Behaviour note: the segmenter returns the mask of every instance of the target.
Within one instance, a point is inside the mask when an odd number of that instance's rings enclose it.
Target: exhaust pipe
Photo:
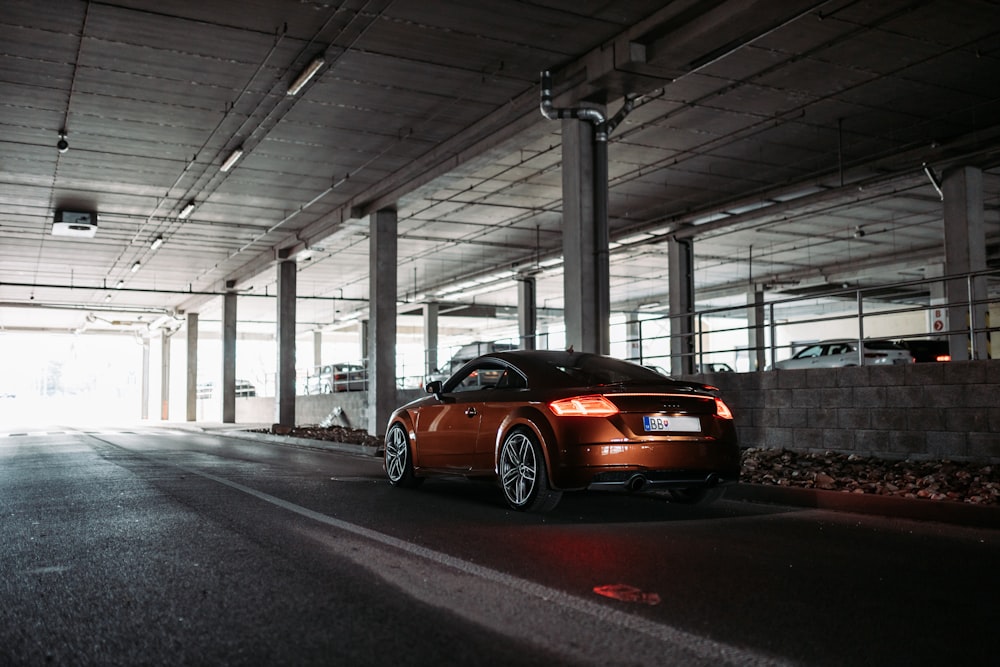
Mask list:
[[[631,492],[636,492],[642,490],[648,483],[645,477],[637,474],[630,478],[626,483],[626,488]]]

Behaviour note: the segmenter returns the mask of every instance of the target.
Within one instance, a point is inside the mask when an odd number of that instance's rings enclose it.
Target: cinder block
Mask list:
[[[967,392],[968,388],[964,385],[956,385],[943,384],[939,385],[929,385],[925,387],[925,395],[928,407],[945,408],[961,408],[967,406]]]
[[[940,364],[944,370],[944,382],[947,384],[984,384],[986,381],[986,365],[978,361],[956,361]]]
[[[905,415],[905,428],[909,430],[922,431],[926,432],[931,431],[945,431],[945,411],[937,408],[931,408],[921,407],[919,408],[908,408],[899,410]]]
[[[822,450],[824,445],[824,432],[822,429],[802,428],[796,428],[793,435],[795,442],[794,449],[805,449]]]
[[[777,371],[767,371],[750,374],[747,374],[755,377],[757,382],[756,387],[761,391],[779,389],[779,377],[781,373]]]
[[[822,401],[821,405],[830,408],[846,408],[855,407],[854,392],[854,388],[846,387],[837,387],[835,388],[825,389],[821,390]]]
[[[905,384],[906,380],[906,372],[907,366],[901,365],[888,365],[884,366],[878,365],[873,365],[867,368],[870,368],[870,382],[872,386],[892,386]]]
[[[778,428],[768,428],[759,430],[759,447],[782,449],[781,448],[795,449],[795,442],[792,429]]]
[[[889,433],[889,451],[910,456],[925,456],[928,451],[926,433],[917,431],[897,431]]]
[[[985,383],[996,388],[1000,388],[1000,359],[994,359],[986,361],[979,362],[985,364],[986,370]]]
[[[928,456],[932,458],[958,460],[962,460],[968,457],[968,439],[966,434],[946,431],[927,431],[925,435],[927,444],[926,448]]]
[[[764,400],[764,408],[783,408],[792,407],[793,403],[793,391],[789,389],[776,389],[766,393]]]
[[[873,426],[870,415],[870,410],[866,409],[849,408],[838,410],[838,427],[844,429],[867,429]]]
[[[992,433],[1000,433],[1000,408],[989,408],[985,410],[987,416],[988,426],[988,431]]]
[[[758,427],[767,428],[776,428],[781,426],[781,415],[782,409],[772,408],[764,408],[754,412],[754,419],[753,424]]]
[[[863,455],[870,455],[888,452],[890,451],[889,433],[881,430],[859,429],[854,432],[854,446],[857,453]]]
[[[754,447],[754,448],[763,446],[760,441],[760,429],[753,427],[737,427],[737,436],[740,447]]]
[[[792,399],[793,406],[799,408],[809,408],[816,407],[823,405],[821,389],[803,388],[793,392]]]
[[[842,429],[823,429],[823,449],[845,453],[850,453],[855,451],[855,435],[854,431]]]
[[[908,385],[897,386],[885,388],[885,405],[898,407],[903,409],[910,408],[925,408],[927,404],[927,399],[925,393],[925,387],[922,385]]]
[[[909,364],[905,369],[904,374],[906,384],[922,386],[944,384],[944,363],[931,363],[930,362]]]
[[[780,426],[786,428],[802,428],[807,427],[807,420],[808,410],[799,408],[788,408],[778,411]]]
[[[991,433],[972,433],[968,434],[968,455],[972,460],[979,461],[987,461],[995,463],[1000,463],[1000,433],[995,432]]]
[[[721,394],[723,399],[733,408],[750,409],[763,407],[764,403],[764,393],[760,391],[747,390],[743,390],[736,392],[728,392],[722,389]]]
[[[901,410],[893,408],[875,408],[870,411],[871,426],[877,428],[895,431],[902,431],[907,429],[907,424],[906,413]]]
[[[806,426],[813,428],[819,428],[838,431],[838,417],[836,409],[827,407],[808,408]]]
[[[964,406],[972,408],[989,408],[1000,407],[1000,386],[994,386],[986,384],[969,384],[964,387]]]
[[[783,370],[776,371],[778,382],[778,386],[783,389],[801,389],[808,386],[807,379],[807,370],[801,369]]]
[[[874,386],[870,387],[854,387],[852,394],[852,406],[860,408],[873,408],[884,407],[886,404],[887,388],[883,386]],[[896,390],[894,386],[891,390]]]
[[[838,386],[837,369],[832,369],[823,368],[819,369],[805,369],[806,381],[806,386],[813,388],[825,388]]]
[[[869,366],[859,366],[839,369],[836,370],[837,382],[837,386],[842,387],[847,387],[870,386],[871,382],[869,376]]]
[[[971,433],[975,432],[986,433],[990,431],[989,424],[989,416],[985,410],[969,408],[949,408],[944,412],[946,430],[954,432],[962,432]]]

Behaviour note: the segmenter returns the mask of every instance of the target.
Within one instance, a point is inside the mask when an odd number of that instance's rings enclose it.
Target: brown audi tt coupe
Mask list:
[[[554,351],[508,351],[483,355],[463,366],[447,380],[428,383],[427,396],[400,407],[391,415],[386,434],[384,467],[392,486],[415,487],[427,476],[448,475],[496,479],[509,506],[515,510],[546,511],[556,506],[564,490],[615,488],[631,491],[667,489],[672,500],[684,503],[708,503],[723,495],[723,487],[739,480],[740,458],[732,413],[711,387],[692,382],[676,381],[637,364],[594,354]]]

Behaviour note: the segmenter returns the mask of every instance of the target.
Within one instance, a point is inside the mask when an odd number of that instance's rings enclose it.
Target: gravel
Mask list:
[[[846,492],[885,495],[986,505],[1000,505],[1000,465],[942,460],[890,460],[829,452],[816,453],[777,449],[750,448],[743,451],[741,481],[746,483],[765,484]]]

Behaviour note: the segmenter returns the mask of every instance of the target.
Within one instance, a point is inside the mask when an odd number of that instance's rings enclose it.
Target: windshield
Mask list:
[[[572,379],[574,383],[580,386],[592,386],[616,384],[661,384],[670,382],[669,379],[654,371],[645,367],[613,358],[582,354],[571,357],[568,361],[549,361],[551,366]]]

